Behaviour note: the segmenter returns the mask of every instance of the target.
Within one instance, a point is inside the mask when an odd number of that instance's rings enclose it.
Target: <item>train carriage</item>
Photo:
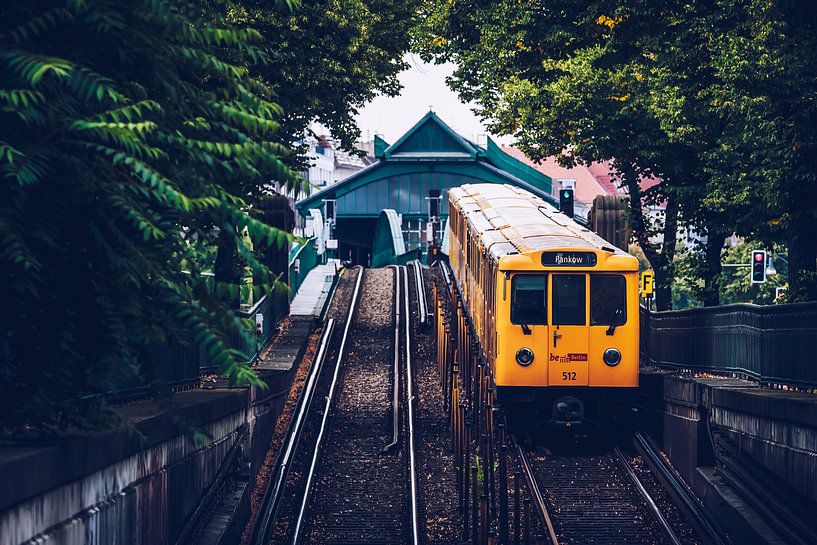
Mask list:
[[[503,404],[534,401],[543,414],[554,423],[568,425],[588,420],[598,421],[626,402],[630,393],[638,386],[639,339],[638,300],[638,259],[616,248],[536,196],[515,186],[492,184],[469,184],[449,190],[449,260],[485,357],[490,364],[499,399]]]

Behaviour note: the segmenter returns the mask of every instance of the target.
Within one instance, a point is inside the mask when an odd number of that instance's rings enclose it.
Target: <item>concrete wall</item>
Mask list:
[[[640,408],[642,420],[670,458],[676,468],[690,482],[696,481],[696,467],[712,465],[712,447],[707,426],[728,436],[740,449],[782,481],[811,500],[817,502],[817,395],[759,388],[756,384],[745,380],[724,378],[690,378],[657,371],[643,371],[641,377]]]
[[[786,497],[799,497],[801,503],[817,506],[817,395],[780,390],[762,389],[755,383],[738,379],[710,377],[686,377],[655,370],[642,370],[639,403],[640,421],[666,453],[676,469],[710,509],[718,515],[725,504],[736,505],[742,500],[728,497],[730,493],[720,490],[717,472],[711,469],[714,465],[713,437],[725,437],[737,452],[757,465],[752,474],[760,479],[759,471],[773,480]],[[736,509],[723,510],[724,517],[733,516],[734,520],[723,520],[735,527],[746,526]]]
[[[35,542],[39,544],[173,544],[186,521],[217,474],[226,456],[244,429],[248,427],[246,454],[255,472],[263,459],[291,382],[292,371],[262,371],[262,377],[268,385],[268,389],[228,388],[182,392],[176,396],[179,413],[192,425],[207,433],[213,440],[199,445],[179,433],[171,415],[163,414],[150,404],[133,404],[122,408],[136,430],[118,430],[77,438],[18,442],[12,446],[0,448],[0,545],[12,545]]]

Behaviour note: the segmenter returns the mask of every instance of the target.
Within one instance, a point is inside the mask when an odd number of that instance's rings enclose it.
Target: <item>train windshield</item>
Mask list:
[[[547,325],[547,276],[542,274],[517,274],[512,277],[512,292],[511,323],[519,325]]]
[[[610,326],[616,326],[625,324],[627,320],[626,313],[625,277],[618,275],[591,275],[590,282],[590,313],[591,325]]]
[[[586,316],[585,304],[586,298],[586,276],[582,274],[559,274],[553,276],[553,325],[586,325]]]

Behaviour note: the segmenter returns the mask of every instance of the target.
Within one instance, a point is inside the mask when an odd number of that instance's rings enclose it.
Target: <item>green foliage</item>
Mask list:
[[[780,253],[779,247],[773,251],[760,243],[746,241],[742,244],[727,248],[722,261],[726,264],[751,264],[752,251],[756,249],[766,249],[773,261],[776,274],[772,275],[767,275],[765,284],[751,284],[750,267],[724,267],[721,280],[722,304],[741,303],[770,304],[782,302],[776,298],[776,288],[787,288],[787,280],[788,268],[786,256]]]
[[[198,3],[155,0],[35,0],[6,3],[0,10],[0,298],[3,302],[0,337],[0,428],[35,426],[58,429],[104,423],[111,417],[100,397],[130,368],[152,383],[156,392],[165,392],[156,369],[155,346],[175,342],[170,332],[182,326],[232,381],[257,383],[257,378],[230,342],[230,334],[251,337],[253,333],[220,298],[212,296],[205,271],[211,264],[210,249],[219,233],[231,238],[264,291],[275,290],[276,277],[254,257],[251,247],[285,246],[292,236],[251,217],[245,198],[272,179],[293,190],[300,190],[304,181],[281,162],[287,151],[277,138],[281,109],[270,90],[234,59],[248,58],[260,64],[267,59],[258,30],[226,24]]]
[[[763,243],[745,241],[733,246],[728,246],[723,250],[722,261],[724,266],[717,280],[717,288],[720,293],[720,304],[750,303],[759,304],[773,304],[785,301],[785,296],[779,299],[776,295],[776,288],[787,288],[787,279],[788,267],[786,257],[779,246],[773,250],[765,247]],[[678,272],[673,283],[673,304],[675,308],[682,308],[704,306],[704,287],[699,269],[704,266],[702,257],[692,248],[682,247],[676,256],[675,267]],[[772,257],[776,274],[767,276],[767,282],[760,284],[752,284],[750,275],[751,252],[756,249],[766,249]]]
[[[790,279],[793,299],[817,299],[817,108],[813,99],[817,90],[817,60],[810,52],[817,48],[817,11],[795,3],[766,0],[722,0],[690,3],[656,2],[470,0],[427,1],[414,36],[414,47],[427,58],[459,65],[450,83],[463,99],[473,100],[493,131],[513,135],[532,158],[556,155],[567,165],[609,159],[630,196],[634,237],[655,269],[659,302],[674,273],[674,245],[655,244],[656,233],[675,241],[677,228],[687,228],[707,238],[692,254],[703,261],[688,271],[702,281],[700,295],[708,305],[718,303],[721,251],[724,239],[734,232],[751,238],[786,243],[793,263]],[[666,217],[650,218],[644,213],[647,206],[665,202]],[[643,192],[639,177],[659,176],[663,183]]]
[[[229,20],[239,25],[253,25],[267,38],[262,49],[268,61],[260,63],[245,59],[253,75],[260,77],[274,92],[278,102],[287,113],[282,117],[280,134],[285,143],[302,139],[313,120],[322,123],[350,151],[356,151],[354,145],[361,135],[354,118],[359,109],[378,94],[393,96],[401,89],[396,75],[407,66],[401,57],[409,45],[408,32],[415,21],[415,13],[421,0],[325,0],[314,2],[302,2],[297,9],[292,10],[260,0],[220,1]],[[288,164],[301,165],[302,157],[288,156]]]

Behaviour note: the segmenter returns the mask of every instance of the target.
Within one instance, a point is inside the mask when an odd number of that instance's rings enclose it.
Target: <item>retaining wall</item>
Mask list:
[[[640,421],[663,449],[676,469],[710,509],[717,515],[723,511],[725,523],[733,515],[733,526],[746,525],[734,511],[723,507],[732,501],[718,489],[713,438],[715,433],[727,438],[742,455],[746,456],[778,484],[785,495],[801,498],[804,503],[817,506],[817,394],[761,388],[754,382],[733,378],[680,376],[670,372],[655,370],[642,370],[638,405]]]
[[[250,461],[252,482],[267,450],[294,374],[294,366],[288,370],[261,369],[259,373],[267,388],[227,388],[199,389],[178,393],[175,398],[179,414],[193,426],[208,434],[212,440],[198,445],[180,433],[173,416],[162,412],[152,403],[136,403],[123,407],[121,411],[133,427],[85,436],[60,439],[22,440],[8,439],[0,445],[0,545],[31,543],[54,545],[73,544],[171,544],[175,542],[187,520],[218,473],[224,459],[244,430],[248,431],[244,451],[244,461]],[[300,359],[301,350],[292,359]]]

